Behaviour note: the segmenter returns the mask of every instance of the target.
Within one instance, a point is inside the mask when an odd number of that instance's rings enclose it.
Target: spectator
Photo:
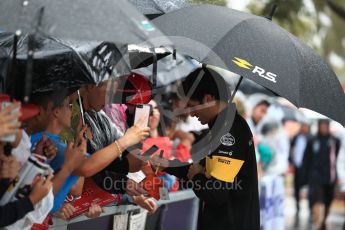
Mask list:
[[[258,126],[259,124],[263,119],[267,113],[268,108],[270,105],[270,103],[266,100],[261,100],[255,104],[251,110],[250,116],[247,120],[247,122],[253,134],[258,134]]]
[[[52,177],[51,174],[48,178],[38,177],[29,196],[15,201],[10,202],[0,207],[0,227],[4,227],[12,224],[21,219],[28,213],[34,210],[34,206],[44,198],[48,194],[52,187],[51,179]],[[20,163],[16,160],[15,156],[5,156],[3,150],[4,143],[1,143],[0,151],[0,179],[7,179],[12,180],[18,175],[20,167]]]
[[[309,192],[309,204],[311,208],[313,221],[317,228],[326,229],[326,220],[328,216],[333,198],[336,179],[336,158],[339,152],[341,142],[330,133],[329,120],[325,119],[320,119],[318,123],[318,134],[308,142],[304,155],[303,166],[308,176]],[[323,218],[321,216],[321,205],[325,206]]]
[[[71,126],[72,106],[73,102],[68,96],[61,104],[52,109],[52,111],[47,128],[45,132],[39,132],[33,135],[31,139],[34,144],[43,137],[44,139],[48,139],[52,141],[56,147],[58,151],[55,157],[51,159],[49,163],[55,172],[58,172],[61,168],[64,162],[64,156],[67,146],[60,138],[59,134],[61,134],[62,130],[72,127]],[[72,215],[70,211],[74,210],[65,204],[63,208],[63,204],[67,194],[70,193],[75,196],[80,196],[81,194],[84,182],[84,179],[74,175],[70,175],[65,181],[59,192],[55,196],[54,205],[51,212],[56,212],[56,215],[64,219],[68,219]],[[96,217],[100,215],[102,211],[101,207],[97,205],[93,205],[89,211],[86,215],[91,218]],[[78,133],[81,137],[86,129],[79,127]]]
[[[93,85],[84,86],[81,90],[81,94],[83,98],[83,106],[85,110],[85,121],[90,127],[90,136],[88,144],[88,151],[91,155],[90,159],[95,159],[88,163],[89,165],[87,170],[82,170],[88,172],[89,176],[94,175],[95,182],[101,187],[105,188],[103,181],[106,177],[116,178],[126,184],[127,179],[126,176],[129,171],[138,171],[142,165],[142,161],[131,155],[126,153],[121,157],[123,151],[129,147],[143,140],[149,133],[149,128],[139,128],[137,125],[132,127],[123,135],[110,120],[106,114],[101,109],[105,106],[106,81],[97,86]],[[135,191],[130,191],[131,194],[141,195],[145,191],[136,186],[130,186]],[[124,189],[117,190],[112,188],[110,192],[118,193],[124,192]],[[140,190],[135,190],[136,187]]]
[[[303,159],[306,148],[308,143],[312,137],[310,133],[310,128],[309,124],[305,123],[303,124],[302,124],[300,132],[296,136],[292,141],[291,144],[291,150],[290,161],[294,170],[294,193],[296,204],[296,213],[295,224],[297,227],[299,222],[300,200],[300,192],[302,187],[307,184],[306,177],[306,175],[304,175],[304,171],[302,167]]]
[[[150,114],[149,121],[150,135],[151,137],[155,137],[159,135],[158,131],[158,127],[160,122],[161,115],[157,105],[156,101],[152,100],[148,103],[152,106],[152,113]]]
[[[19,109],[20,103],[13,103],[13,104],[0,111],[0,119],[1,125],[0,137],[8,135],[17,135],[16,145],[12,143],[12,146],[17,148],[12,150],[12,155],[8,156],[4,155],[4,143],[0,142],[0,177],[2,194],[5,192],[10,182],[16,178],[21,167],[21,163],[25,163],[26,159],[24,157],[21,162],[17,161],[15,152],[23,142],[25,132],[20,129],[21,122],[12,122],[17,119],[22,115]],[[12,201],[0,207],[0,227],[8,226],[17,223],[21,220],[30,212],[34,211],[34,206],[47,196],[52,187],[51,181],[52,177],[51,174],[47,179],[41,176],[36,178],[31,193],[27,197],[14,201]],[[26,154],[25,151],[20,153],[28,157],[30,153]],[[26,151],[30,151],[28,147]]]
[[[345,131],[343,128],[342,137],[341,150],[340,148],[339,153],[337,161],[337,171],[338,179],[339,183],[340,191],[342,195],[344,203],[345,205]],[[345,230],[345,224],[344,222],[343,229],[344,230]]]
[[[208,125],[206,124],[201,124],[199,120],[195,117],[190,116],[189,110],[186,107],[186,102],[175,93],[172,93],[171,98],[172,109],[174,113],[179,120],[176,124],[176,130],[179,130],[184,132],[188,132],[192,131],[197,132],[208,129]]]
[[[267,146],[272,151],[272,155],[269,162],[264,163],[264,175],[284,175],[288,168],[289,145],[286,149],[286,147],[288,140],[287,136],[285,135],[285,131],[280,123],[276,121],[265,122],[263,125],[262,123],[261,132],[263,134],[260,134],[257,148],[260,155],[260,163],[265,159],[261,159],[263,156],[263,145]]]
[[[38,115],[32,118],[27,121],[27,131],[29,135],[40,132],[44,131],[47,127],[51,118],[52,114],[56,108],[60,106],[65,99],[68,93],[63,91],[53,91],[55,92],[50,92],[35,94],[32,98],[33,103],[39,106],[40,111]],[[81,145],[74,145],[73,143],[69,143],[64,154],[64,160],[62,165],[59,171],[54,175],[53,182],[53,190],[54,194],[58,193],[66,180],[75,170],[79,168],[85,158],[86,148],[85,150],[86,141],[79,136],[81,141]],[[53,142],[48,138],[41,137],[43,138],[37,142],[35,141],[36,145],[33,147],[36,154],[55,156],[57,151],[55,146]],[[51,154],[46,151],[54,151],[55,153]]]
[[[58,151],[56,155],[48,162],[52,168],[55,172],[59,172],[61,169],[64,163],[65,154],[67,146],[60,138],[59,135],[64,128],[68,128],[71,126],[72,104],[67,97],[59,104],[52,108],[52,111],[49,118],[49,122],[45,132],[38,132],[31,136],[31,140],[34,146],[35,146],[37,142],[43,138],[51,140],[54,144]],[[55,193],[54,206],[51,211],[54,212],[58,211],[62,206],[66,196],[71,188],[77,181],[79,178],[79,176],[69,175],[63,183],[63,184],[57,193]],[[76,142],[81,141],[83,133],[85,132],[86,128],[84,128],[78,131],[79,138],[80,139],[76,138]],[[79,160],[84,160],[83,158]]]
[[[109,104],[111,105],[106,105],[103,109],[106,114],[111,120],[119,129],[124,134],[127,128],[126,125],[127,119],[126,114],[127,106],[124,104]]]
[[[70,219],[70,218],[76,210],[71,203],[65,203],[59,211],[55,213],[56,216],[64,220],[66,220]],[[103,210],[99,205],[95,204],[91,204],[91,206],[88,211],[89,212],[85,213],[85,216],[89,218],[95,218],[99,217],[102,214]]]
[[[190,154],[190,151],[195,138],[193,134],[189,132],[185,132],[181,130],[177,130],[176,128],[177,126],[177,122],[173,119],[175,118],[171,118],[168,116],[163,116],[162,122],[164,123],[165,131],[166,136],[170,138],[171,139],[171,143],[172,149],[170,158],[171,160],[176,159],[177,159],[182,162],[187,162],[191,163],[192,162],[192,158]],[[169,109],[167,109],[168,113],[173,115],[172,111],[169,113]]]

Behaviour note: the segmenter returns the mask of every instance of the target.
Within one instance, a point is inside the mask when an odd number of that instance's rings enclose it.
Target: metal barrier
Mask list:
[[[192,190],[184,190],[168,194],[171,200],[158,201],[158,206],[164,208],[163,214],[159,215],[160,229],[168,230],[172,229],[191,230],[196,229],[199,204],[199,201]],[[113,229],[113,217],[115,214],[131,212],[140,209],[138,206],[132,205],[122,205],[118,206],[108,206],[104,207],[104,213],[99,217],[94,219],[90,219],[83,215],[67,221],[57,218],[53,218],[53,225],[48,229],[57,230],[95,229],[99,230],[108,229]],[[149,226],[144,229],[150,229]]]

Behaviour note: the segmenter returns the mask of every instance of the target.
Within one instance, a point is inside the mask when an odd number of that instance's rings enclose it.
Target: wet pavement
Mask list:
[[[310,224],[308,201],[306,198],[307,196],[307,190],[305,187],[301,192],[301,196],[302,198],[300,202],[299,224],[296,226],[296,220],[295,216],[296,214],[296,210],[295,201],[293,195],[293,190],[291,186],[288,185],[292,183],[286,183],[285,210],[285,224],[286,230],[312,230],[316,229]],[[343,230],[343,225],[345,221],[345,204],[344,200],[339,199],[335,199],[332,204],[330,213],[328,217],[326,222],[327,226],[327,230]],[[287,179],[288,181],[292,180]]]

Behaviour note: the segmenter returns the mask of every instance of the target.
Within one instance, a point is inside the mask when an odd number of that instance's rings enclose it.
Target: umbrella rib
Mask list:
[[[290,36],[290,32],[289,32],[284,29],[281,30],[286,34],[286,35],[291,42],[296,53],[299,58],[300,56],[300,60],[298,60],[298,61],[302,60],[304,64],[304,59],[301,54],[298,50],[294,42],[291,38]],[[299,87],[298,94],[298,99],[296,100],[299,100],[293,103],[296,104],[297,107],[300,107],[300,90],[301,90]],[[301,79],[299,76],[298,80],[298,84],[300,87],[301,83]],[[297,66],[299,66],[298,64]],[[303,64],[302,66],[304,66]]]

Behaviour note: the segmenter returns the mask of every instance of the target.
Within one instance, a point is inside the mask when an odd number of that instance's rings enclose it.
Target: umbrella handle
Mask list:
[[[154,48],[152,48],[153,58],[152,76],[152,87],[155,88],[157,84],[157,65],[158,67],[157,59],[157,55]]]
[[[7,78],[10,82],[10,89],[9,93],[11,98],[14,98],[15,96],[15,92],[16,72],[17,51],[18,36],[16,33],[14,34],[13,43],[12,60],[9,66],[9,69],[7,74]],[[5,88],[4,93],[7,87],[6,85],[6,81],[3,86],[5,87],[4,90]]]
[[[29,102],[31,92],[32,82],[32,77],[33,65],[34,59],[33,61],[34,51],[34,35],[29,34],[28,37],[28,43],[27,60],[25,74],[25,82],[24,95],[24,99],[23,99],[25,103],[28,102]]]
[[[273,4],[273,5],[269,13],[266,17],[268,20],[272,21],[272,18],[277,8],[277,4]]]
[[[37,22],[35,26],[35,29],[33,33],[28,35],[28,43],[27,60],[25,73],[26,77],[25,80],[24,97],[23,101],[26,102],[24,103],[29,102],[32,89],[32,76],[34,59],[35,39],[36,34],[39,32],[42,22],[44,11],[44,7],[41,7],[38,12],[37,18]]]
[[[177,64],[177,61],[176,48],[173,48],[173,54],[172,54],[174,66],[178,65]]]
[[[173,60],[176,61],[176,49],[174,47],[173,52]]]
[[[240,85],[243,79],[243,76],[240,76],[240,78],[234,90],[234,91],[231,95],[231,97],[229,101],[231,103],[233,100],[237,91],[238,91]]]

